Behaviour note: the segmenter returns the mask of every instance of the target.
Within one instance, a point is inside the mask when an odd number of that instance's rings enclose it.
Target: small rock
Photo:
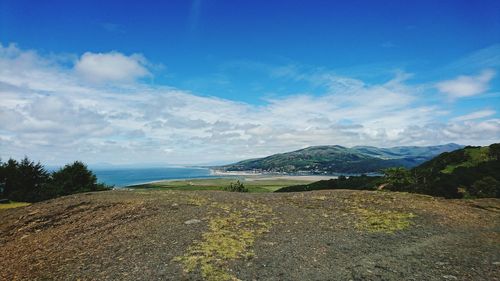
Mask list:
[[[171,205],[172,209],[178,209],[179,207],[180,206],[176,203],[174,203]]]
[[[188,225],[193,224],[200,223],[201,221],[202,220],[194,219],[190,219],[192,220],[185,221],[184,224]]]
[[[494,262],[493,261],[493,265],[500,265],[500,262],[498,261]]]
[[[455,276],[451,275],[444,275],[442,276],[444,279],[451,280],[457,280],[459,279]]]

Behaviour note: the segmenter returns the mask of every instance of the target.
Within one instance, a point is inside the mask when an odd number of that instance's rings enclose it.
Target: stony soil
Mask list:
[[[500,199],[471,200],[445,200],[424,196],[401,193],[338,190],[301,193],[248,194],[206,191],[122,190],[74,195],[18,208],[0,211],[0,280],[265,280],[500,280]]]

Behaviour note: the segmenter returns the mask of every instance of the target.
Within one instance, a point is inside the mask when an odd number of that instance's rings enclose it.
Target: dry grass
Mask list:
[[[30,205],[30,203],[22,202],[10,202],[6,204],[0,204],[0,210],[4,210],[6,209],[22,207]]]

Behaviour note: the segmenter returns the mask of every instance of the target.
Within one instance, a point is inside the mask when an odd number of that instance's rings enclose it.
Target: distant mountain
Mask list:
[[[337,145],[325,146],[314,146],[295,151],[268,156],[263,158],[244,160],[233,164],[215,167],[212,168],[223,171],[254,171],[272,173],[310,173],[315,174],[338,173],[362,173],[379,172],[382,168],[401,166],[409,168],[414,167],[426,161],[443,152],[447,152],[462,148],[463,146],[451,143],[444,145],[420,147],[416,146],[404,146],[388,148],[380,148],[369,146],[357,146],[350,148]]]

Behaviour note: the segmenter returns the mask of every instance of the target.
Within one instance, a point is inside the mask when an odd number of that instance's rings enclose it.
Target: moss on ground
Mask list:
[[[218,203],[213,202],[209,205],[217,209],[217,214],[211,214],[212,217],[208,223],[209,228],[207,232],[203,233],[201,241],[196,241],[190,246],[185,254],[174,259],[176,261],[181,262],[186,272],[196,272],[198,269],[205,280],[237,280],[237,278],[231,274],[228,268],[228,262],[238,259],[245,258],[250,258],[254,256],[252,246],[257,236],[269,231],[273,223],[272,209],[264,205],[250,202],[239,202],[238,207],[244,206],[243,210],[235,210],[235,205]]]
[[[415,217],[415,215],[411,213],[406,213],[394,211],[384,211],[372,209],[356,208],[357,213],[359,214],[360,218],[357,224],[358,229],[373,232],[392,233],[403,230],[407,228],[411,225],[411,219]]]

